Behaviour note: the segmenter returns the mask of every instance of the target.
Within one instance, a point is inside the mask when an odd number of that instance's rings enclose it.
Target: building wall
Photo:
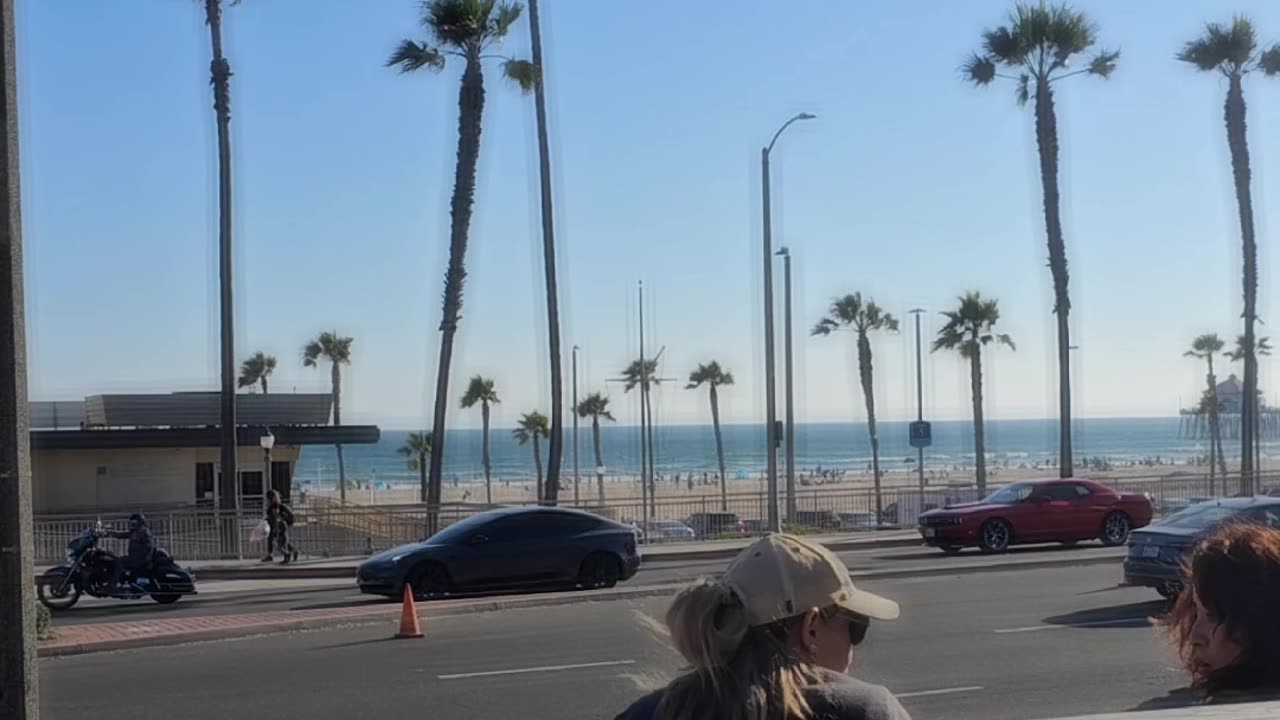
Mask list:
[[[196,464],[204,462],[219,463],[219,448],[180,448],[164,449],[140,448],[116,450],[33,450],[32,457],[33,511],[38,514],[162,504],[189,504],[195,502]],[[261,471],[265,465],[261,448],[241,447],[238,454],[239,471]],[[277,446],[272,453],[272,461],[296,463],[300,453],[299,446]]]

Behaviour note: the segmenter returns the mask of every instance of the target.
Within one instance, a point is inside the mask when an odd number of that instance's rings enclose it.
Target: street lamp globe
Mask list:
[[[260,445],[264,450],[269,451],[274,448],[275,439],[273,434],[268,429],[260,438]]]

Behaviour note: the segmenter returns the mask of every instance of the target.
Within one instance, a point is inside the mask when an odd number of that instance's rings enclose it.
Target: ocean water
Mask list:
[[[1101,457],[1116,465],[1147,459],[1181,462],[1207,454],[1207,441],[1179,437],[1178,417],[1127,419],[1080,419],[1075,422],[1074,439],[1077,465],[1086,458]],[[796,467],[805,472],[818,468],[859,471],[867,469],[872,458],[865,423],[822,423],[796,425]],[[1057,420],[996,420],[986,423],[988,463],[1035,466],[1057,461]],[[715,472],[716,462],[714,437],[711,425],[655,427],[656,472],[661,475]],[[374,478],[379,486],[416,485],[419,477],[395,451],[404,444],[408,431],[384,430],[378,444],[344,446],[347,477],[365,481]],[[722,428],[729,478],[743,481],[756,478],[766,464],[764,424],[727,425]],[[925,453],[926,467],[939,469],[972,466],[974,459],[971,421],[941,421],[933,423],[933,444]],[[480,429],[449,430],[444,474],[447,482],[483,482]],[[609,425],[601,428],[602,459],[608,475],[631,476],[639,473],[640,440],[638,427]],[[508,429],[492,429],[490,438],[493,480],[525,481],[534,477],[532,447],[518,445]],[[305,447],[296,469],[296,480],[310,486],[336,486],[337,452],[328,446]],[[882,468],[914,467],[916,452],[908,443],[907,422],[878,422]],[[579,430],[580,474],[589,475],[595,471],[590,423],[584,423]],[[572,425],[567,427],[562,472],[572,473]],[[1228,456],[1239,443],[1226,442]]]

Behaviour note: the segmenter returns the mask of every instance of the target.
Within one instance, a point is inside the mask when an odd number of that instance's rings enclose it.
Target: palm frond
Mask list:
[[[523,8],[519,3],[503,3],[499,5],[490,22],[489,29],[489,37],[496,39],[504,38],[508,33],[510,28],[521,16]]]
[[[504,76],[515,84],[525,93],[532,92],[540,82],[540,69],[530,61],[509,59],[502,64]]]
[[[1015,96],[1017,102],[1020,106],[1024,106],[1028,102],[1030,94],[1030,75],[1026,73],[1022,73],[1019,77],[1018,84]]]
[[[1114,71],[1116,67],[1116,62],[1120,55],[1120,51],[1116,50],[1110,51],[1106,50],[1102,50],[1091,60],[1088,72],[1093,75],[1108,79]]]
[[[1202,71],[1221,69],[1234,73],[1243,73],[1256,51],[1256,36],[1250,19],[1237,15],[1229,26],[1216,23],[1206,24],[1204,35],[1187,43],[1177,57],[1179,60],[1193,64]]]
[[[985,51],[985,57],[993,66],[997,62],[1012,67],[1021,66],[1025,60],[1028,50],[1023,37],[1014,29],[1002,26],[994,30],[984,32],[982,46]]]
[[[317,340],[313,340],[304,345],[303,354],[303,363],[304,367],[315,367],[318,359],[322,353],[323,349]]]
[[[1280,44],[1276,44],[1260,54],[1257,66],[1267,77],[1273,77],[1280,74]]]
[[[824,317],[816,323],[810,332],[811,336],[825,336],[829,335],[838,328],[838,323],[830,318]]]
[[[439,43],[458,50],[468,50],[478,46],[483,42],[488,30],[489,16],[494,4],[491,0],[424,0],[421,5],[422,9],[422,24],[429,29]]]
[[[470,380],[468,386],[461,399],[460,404],[462,408],[472,408],[476,403],[499,404],[500,400],[496,392],[494,381],[476,374]]]
[[[994,62],[988,57],[972,53],[962,66],[962,71],[966,78],[976,85],[980,86],[989,84],[995,78],[996,68]]]
[[[411,72],[427,67],[433,70],[439,70],[444,67],[444,57],[439,50],[426,44],[404,39],[386,61],[385,66],[390,67],[394,66],[398,67],[401,73]]]

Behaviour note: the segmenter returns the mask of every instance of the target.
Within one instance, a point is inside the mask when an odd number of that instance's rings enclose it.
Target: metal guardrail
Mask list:
[[[290,538],[302,554],[315,557],[358,555],[422,539],[426,534],[428,515],[426,505],[347,506],[324,498],[310,498],[307,503],[294,507],[295,521]],[[973,486],[930,486],[922,493],[918,487],[889,486],[880,493],[884,511],[877,521],[875,492],[869,489],[810,487],[797,489],[795,516],[787,528],[794,531],[850,531],[914,527],[918,513],[933,507],[979,499]],[[181,561],[251,558],[265,553],[265,543],[251,543],[248,537],[262,515],[254,508],[230,511],[188,506],[169,509],[150,508],[146,514],[157,543]],[[578,508],[612,519],[637,524],[647,521],[692,520],[702,540],[717,532],[757,534],[764,531],[768,500],[764,491],[729,494],[722,508],[719,494],[680,498],[658,498],[647,506],[639,499],[607,504],[583,503]],[[1238,475],[1210,480],[1207,475],[1174,475],[1160,477],[1108,479],[1097,475],[1088,476],[1120,491],[1148,493],[1158,514],[1179,510],[1193,500],[1234,494],[1240,485]],[[121,530],[127,526],[128,509],[102,512],[36,516],[34,523],[37,563],[62,562],[67,542],[98,521]],[[437,514],[440,528],[496,506],[458,503],[442,505]],[[1280,486],[1280,473],[1263,475],[1262,488]],[[124,552],[124,541],[105,539],[102,546],[114,552]],[[785,498],[780,499],[780,517],[786,517]],[[737,520],[725,519],[724,512],[733,514]]]

